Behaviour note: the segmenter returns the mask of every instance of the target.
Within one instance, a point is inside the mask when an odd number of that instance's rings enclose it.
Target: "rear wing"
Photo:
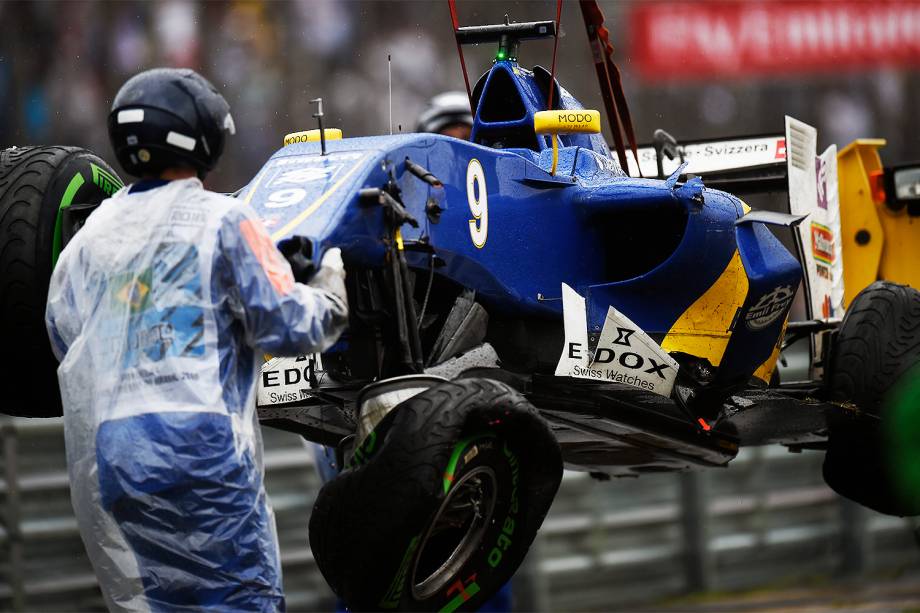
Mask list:
[[[816,128],[786,116],[784,133],[737,138],[705,140],[680,143],[663,131],[656,131],[654,142],[638,149],[638,170],[635,160],[630,160],[630,175],[641,169],[643,176],[664,178],[681,169],[681,181],[693,176],[701,177],[707,187],[724,190],[740,197],[755,207],[798,216],[805,216],[805,220],[792,230],[792,241],[803,269],[803,296],[804,308],[793,314],[793,319],[813,321],[832,322],[843,316],[843,264],[836,146],[831,146],[818,156]],[[812,365],[822,354],[821,335],[812,335],[811,344]],[[760,198],[758,194],[775,194],[774,198]],[[759,220],[767,220],[770,216],[761,216]]]

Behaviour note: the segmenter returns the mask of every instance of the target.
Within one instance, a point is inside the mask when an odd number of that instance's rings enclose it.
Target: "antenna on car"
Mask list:
[[[392,135],[393,134],[392,125],[393,127],[392,106],[392,81],[391,58],[391,54],[388,54],[388,87],[389,109],[389,134]]]
[[[325,131],[323,127],[323,115],[322,98],[317,98],[309,101],[317,106],[317,111],[312,116],[317,119],[319,131],[321,147],[321,155],[326,155],[326,146]]]

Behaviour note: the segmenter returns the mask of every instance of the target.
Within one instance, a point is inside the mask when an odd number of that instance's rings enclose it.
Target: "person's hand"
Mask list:
[[[313,276],[316,268],[314,263],[308,256],[310,249],[310,243],[305,237],[296,236],[280,241],[277,246],[279,250],[291,267],[295,281],[306,284]]]
[[[344,264],[342,258],[340,248],[331,248],[326,251],[320,263],[321,268],[325,267],[340,274],[342,279],[344,280],[345,276]]]
[[[341,299],[343,302],[347,303],[347,296],[345,288],[345,271],[340,248],[330,248],[325,253],[320,263],[319,269],[308,284],[312,287],[329,292]]]

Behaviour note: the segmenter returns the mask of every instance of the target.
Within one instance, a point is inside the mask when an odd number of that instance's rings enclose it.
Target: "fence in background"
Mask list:
[[[661,474],[600,484],[583,473],[567,473],[555,504],[515,584],[516,599],[524,610],[598,610],[635,605],[698,590],[727,590],[792,583],[808,577],[847,572],[895,571],[920,568],[920,552],[914,537],[914,521],[881,516],[841,500],[822,484],[820,453],[791,454],[781,447],[745,449],[729,468],[680,475]],[[0,419],[1,468],[0,473],[0,610],[104,610],[70,507],[60,420]],[[333,598],[318,572],[308,545],[307,520],[319,484],[311,456],[297,436],[265,428],[266,483],[276,514],[289,610],[331,610]]]

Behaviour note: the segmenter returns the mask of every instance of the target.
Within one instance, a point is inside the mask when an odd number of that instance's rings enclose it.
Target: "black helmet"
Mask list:
[[[470,103],[466,93],[458,91],[449,91],[435,96],[431,99],[419,118],[417,126],[417,132],[437,133],[446,127],[454,124],[473,125],[473,116],[470,110]]]
[[[226,132],[235,134],[235,126],[226,101],[212,84],[192,69],[158,68],[143,72],[131,78],[121,87],[114,100],[108,120],[108,127],[111,144],[120,163],[128,173],[137,176],[157,173],[172,166],[190,166],[198,170],[200,176],[214,168],[223,151]]]

